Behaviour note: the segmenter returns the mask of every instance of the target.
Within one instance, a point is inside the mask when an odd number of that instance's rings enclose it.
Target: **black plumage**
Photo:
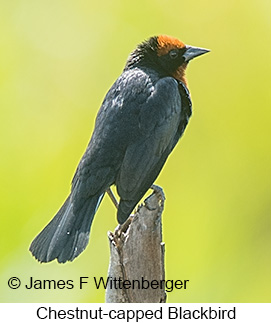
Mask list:
[[[108,92],[97,115],[94,131],[88,146],[78,166],[72,182],[71,193],[57,214],[38,236],[32,242],[30,249],[35,258],[42,262],[48,262],[56,258],[59,262],[71,261],[84,250],[88,242],[90,229],[94,216],[106,190],[112,185],[116,185],[120,200],[117,215],[118,222],[122,224],[128,217],[136,205],[153,183],[160,172],[167,158],[183,133],[191,115],[191,102],[184,75],[184,71],[189,60],[206,52],[208,50],[185,46],[182,42],[167,36],[153,37],[139,45],[129,57],[123,72]],[[191,48],[197,51],[191,56]]]

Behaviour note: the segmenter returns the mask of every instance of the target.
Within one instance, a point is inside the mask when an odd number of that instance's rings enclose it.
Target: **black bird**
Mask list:
[[[159,35],[151,38],[138,45],[128,58],[126,65],[123,71],[106,95],[96,119],[95,128],[86,151],[81,159],[74,176],[70,194],[56,215],[31,243],[30,250],[35,258],[41,262],[49,262],[56,259],[61,263],[74,260],[86,247],[88,243],[91,224],[104,195],[111,185],[116,185],[120,200],[117,213],[117,219],[120,224],[124,223],[139,201],[154,182],[161,170],[167,158],[184,132],[191,115],[191,102],[185,76],[185,70],[189,61],[194,58],[207,52],[209,50],[188,46],[174,37]]]

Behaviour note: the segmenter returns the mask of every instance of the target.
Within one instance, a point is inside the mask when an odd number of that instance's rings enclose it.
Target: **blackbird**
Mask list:
[[[123,224],[140,200],[156,179],[171,152],[184,132],[192,112],[192,106],[185,76],[185,71],[189,61],[194,58],[208,52],[209,50],[186,45],[178,39],[164,35],[152,37],[138,45],[128,58],[126,65],[122,73],[112,86],[106,95],[97,116],[93,133],[87,148],[77,168],[72,181],[70,194],[56,215],[31,243],[30,250],[35,258],[41,262],[49,262],[55,259],[61,263],[73,260],[87,247],[91,225],[95,214],[106,192],[112,185],[116,185],[117,190],[120,200],[117,212],[118,223]]]

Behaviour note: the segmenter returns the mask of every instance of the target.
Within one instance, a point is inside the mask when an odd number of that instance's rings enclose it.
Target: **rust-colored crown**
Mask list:
[[[184,48],[185,46],[185,44],[176,38],[169,36],[165,35],[161,35],[157,37],[157,41],[158,45],[157,54],[159,56],[165,55],[171,50],[175,48]]]

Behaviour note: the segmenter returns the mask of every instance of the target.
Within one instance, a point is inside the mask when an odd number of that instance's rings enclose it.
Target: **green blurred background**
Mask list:
[[[270,96],[271,0],[186,1],[160,0],[141,1],[31,0],[0,0],[0,98],[1,120],[0,134],[1,156],[1,200],[0,247],[1,251],[0,298],[1,302],[104,302],[104,290],[97,291],[93,286],[68,290],[10,290],[6,284],[9,277],[18,276],[25,284],[31,275],[36,279],[72,279],[76,282],[80,276],[107,276],[109,249],[106,232],[116,227],[115,208],[106,196],[94,220],[89,247],[74,263],[60,265],[55,262],[41,265],[33,259],[28,251],[30,242],[56,212],[69,192],[72,176],[90,138],[96,114],[105,94],[122,70],[128,55],[138,43],[152,35],[167,34],[174,36],[191,45],[210,48],[212,53],[195,60],[189,66],[187,75],[193,102],[194,113],[185,135],[171,156],[156,183],[163,187],[167,198],[163,219],[163,232],[166,245],[166,279],[190,279],[190,285],[186,291],[175,291],[168,294],[168,302],[271,302],[271,236],[270,167],[271,163]]]

